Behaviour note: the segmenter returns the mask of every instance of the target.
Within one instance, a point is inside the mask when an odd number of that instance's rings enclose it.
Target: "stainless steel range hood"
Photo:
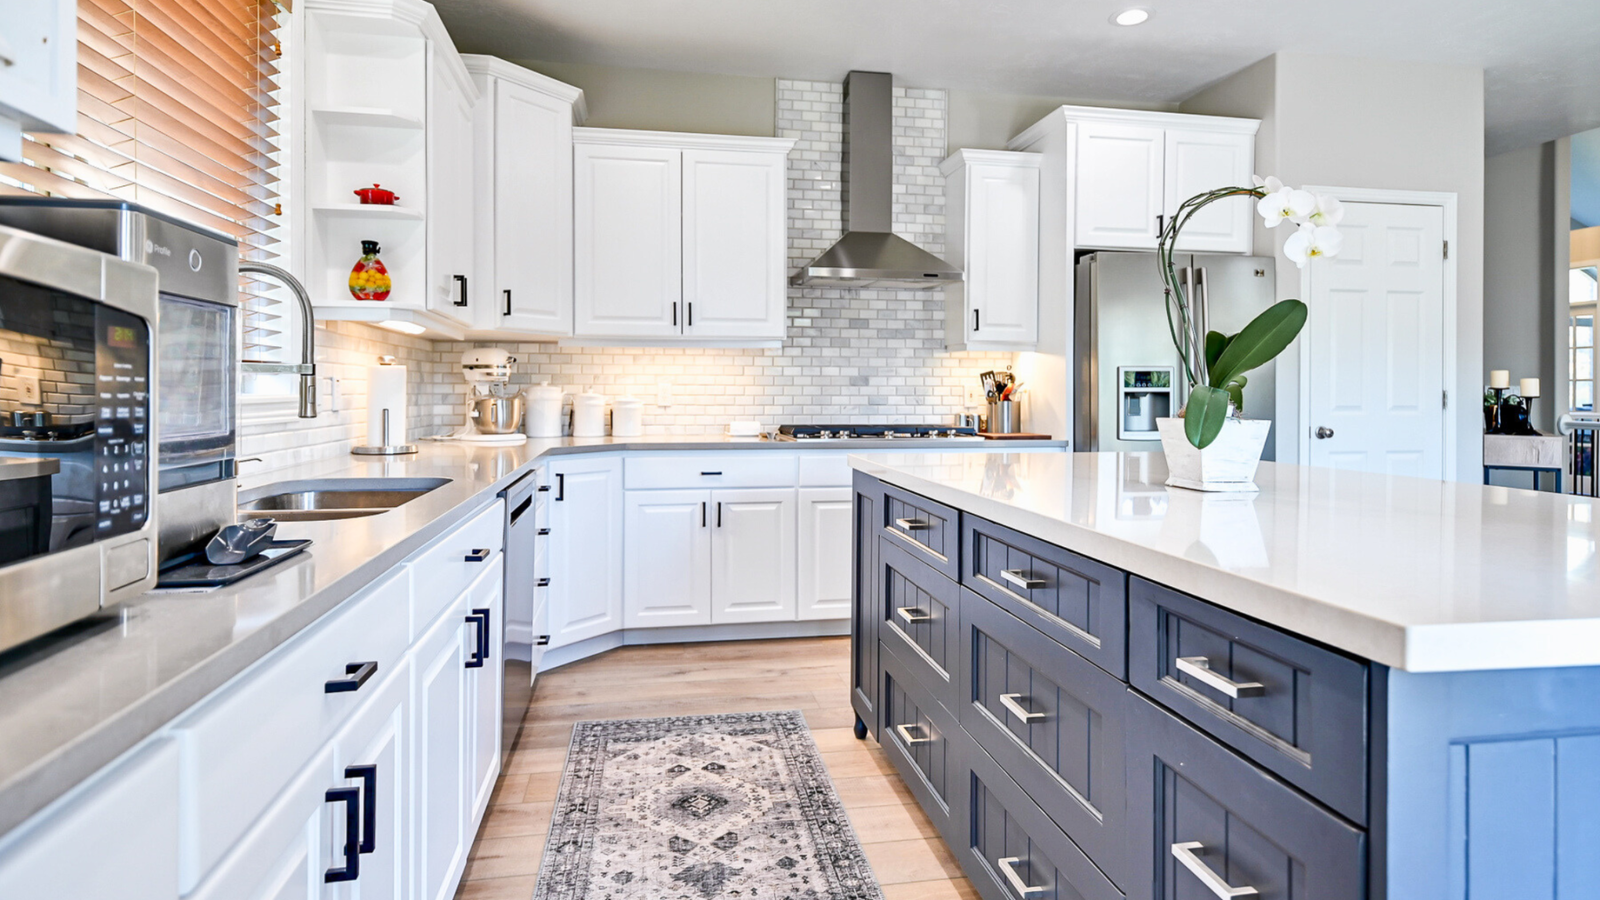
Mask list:
[[[846,79],[844,108],[843,205],[846,233],[832,246],[791,278],[792,286],[907,289],[923,290],[962,280],[961,271],[892,232],[893,162],[892,131],[892,77],[888,73],[851,71]]]

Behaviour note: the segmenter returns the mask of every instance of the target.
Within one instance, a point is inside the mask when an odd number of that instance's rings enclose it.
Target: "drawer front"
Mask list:
[[[1365,891],[1366,839],[1362,832],[1139,695],[1128,694],[1129,808],[1147,811],[1129,831],[1130,847],[1136,858],[1129,896],[1141,900],[1196,900],[1227,895],[1227,890],[1254,889],[1257,900],[1361,900]]]
[[[1126,885],[1123,701],[1124,684],[975,593],[963,591],[961,602],[961,673],[958,681],[960,722],[972,739],[998,763],[1115,884]]]
[[[407,580],[403,571],[379,583],[217,691],[175,724],[184,774],[180,796],[182,822],[180,868],[185,890],[190,889],[273,801],[319,747],[326,743],[396,670],[408,646],[405,618]],[[326,682],[351,678],[346,667],[371,662],[377,666],[358,689],[328,692]]]
[[[963,769],[967,779],[968,801],[967,832],[956,846],[960,864],[985,900],[1120,900],[1124,896],[1077,846],[1073,844],[982,749],[970,745]]]
[[[799,483],[801,487],[822,487],[847,486],[852,483],[852,470],[848,462],[848,451],[828,452],[803,452],[798,458],[799,474]]]
[[[963,520],[964,535],[962,583],[1118,678],[1126,678],[1125,650],[1127,575],[1121,571],[988,521],[969,516]]]
[[[624,489],[712,489],[734,487],[794,487],[798,477],[798,454],[772,451],[761,451],[756,453],[740,455],[726,452],[700,455],[647,455],[626,457],[623,462]]]
[[[415,600],[410,635],[412,641],[421,635],[439,614],[466,589],[481,572],[488,568],[503,566],[500,554],[504,542],[505,509],[503,500],[496,500],[492,505],[472,517],[413,558],[410,565],[414,573]],[[475,551],[488,550],[488,554],[480,559]]]
[[[911,550],[946,577],[954,581],[959,579],[959,523],[957,511],[907,491],[885,484],[882,488],[884,496],[882,527],[886,533]]]
[[[959,746],[963,736],[953,717],[918,684],[910,669],[891,651],[882,656],[883,687],[881,746],[925,811],[948,842],[958,840],[961,815],[957,802],[960,798]]]
[[[879,673],[877,657],[879,649],[878,622],[880,605],[878,597],[878,552],[882,493],[881,484],[874,478],[859,472],[854,475],[854,495],[852,557],[851,674],[851,702],[859,722],[868,728],[875,738],[879,738],[877,707]]]
[[[1206,732],[1360,824],[1366,823],[1368,715],[1366,667],[1359,662],[1167,588],[1134,577],[1130,586],[1130,683]]]
[[[879,540],[879,575],[877,587],[881,598],[878,632],[880,641],[895,650],[913,669],[916,677],[931,694],[949,710],[955,709],[955,673],[959,664],[958,586],[906,550],[900,542],[882,536]]]

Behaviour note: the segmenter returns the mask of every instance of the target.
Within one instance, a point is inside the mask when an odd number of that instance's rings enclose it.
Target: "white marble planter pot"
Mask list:
[[[1169,472],[1166,485],[1202,491],[1258,491],[1253,481],[1270,428],[1270,420],[1248,419],[1229,417],[1216,440],[1204,449],[1197,449],[1187,439],[1182,418],[1159,418],[1157,423]]]

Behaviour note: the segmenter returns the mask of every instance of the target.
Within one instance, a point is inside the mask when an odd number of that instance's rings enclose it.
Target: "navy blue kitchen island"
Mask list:
[[[1319,900],[1600,897],[1600,599],[1594,500],[1498,488],[1263,464],[1259,494],[1211,495],[1166,488],[1160,454],[1047,454],[856,456],[852,695],[860,735],[874,735],[984,898],[1088,900],[1258,897]]]

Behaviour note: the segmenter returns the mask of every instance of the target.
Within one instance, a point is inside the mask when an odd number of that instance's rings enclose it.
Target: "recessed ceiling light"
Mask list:
[[[1120,26],[1133,26],[1141,24],[1147,20],[1150,14],[1146,9],[1132,8],[1123,11],[1115,15],[1111,21]]]

